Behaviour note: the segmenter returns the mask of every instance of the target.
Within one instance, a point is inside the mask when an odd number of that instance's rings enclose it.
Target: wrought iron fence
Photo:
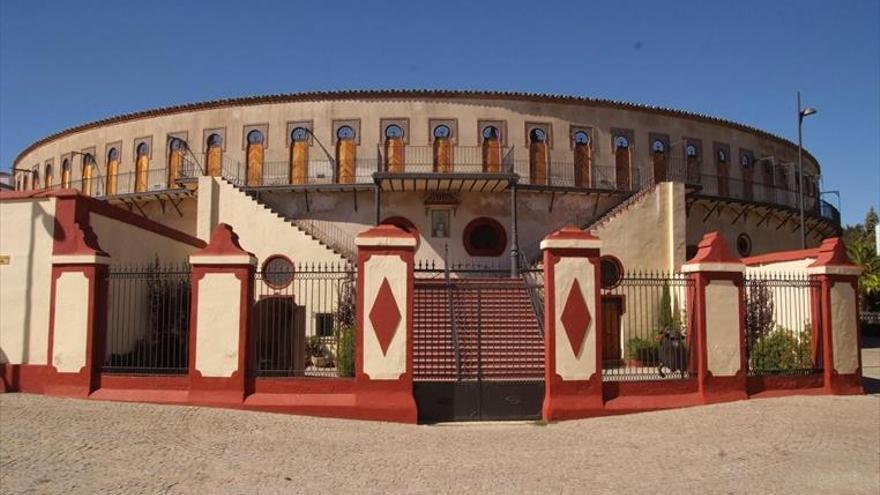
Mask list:
[[[631,167],[629,179],[618,181],[616,167],[594,164],[590,165],[588,177],[580,177],[573,161],[562,161],[548,160],[547,165],[546,177],[540,182],[531,176],[531,162],[527,160],[515,160],[514,170],[520,177],[519,184],[552,186],[609,190],[619,190],[626,191],[637,190],[641,185],[641,170],[637,167]]]
[[[693,290],[693,281],[681,274],[660,272],[625,273],[621,279],[601,290],[602,317],[602,333],[603,381],[630,381],[676,379],[688,378],[692,374],[694,366],[691,323],[693,297],[688,297],[688,293]]]
[[[354,375],[354,352],[356,292],[356,271],[350,263],[334,264],[303,264],[275,269],[271,264],[254,275],[255,298],[250,323],[252,363],[254,375],[261,377],[345,377]]]
[[[162,265],[157,261],[151,264],[111,267],[108,276],[108,302],[107,327],[104,343],[105,354],[102,372],[113,373],[184,374],[188,368],[188,348],[191,296],[190,265]]]
[[[454,146],[449,149],[445,160],[451,167],[450,173],[490,173],[483,170],[490,163],[482,146]],[[435,173],[435,151],[433,146],[405,146],[399,160],[402,173]],[[497,151],[498,169],[496,173],[507,173],[512,169],[514,152],[512,147],[499,147]],[[381,172],[388,171],[389,160],[384,149],[384,144],[378,147],[379,166],[376,170]]]
[[[821,299],[817,294],[819,287],[818,282],[810,279],[807,275],[788,273],[747,272],[745,279],[746,312],[745,317],[745,346],[749,375],[801,375],[821,372],[821,322],[819,306]]]

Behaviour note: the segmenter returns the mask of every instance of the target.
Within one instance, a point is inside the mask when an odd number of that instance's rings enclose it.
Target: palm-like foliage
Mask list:
[[[880,258],[876,253],[875,237],[874,230],[878,222],[878,217],[872,207],[866,215],[864,223],[848,226],[844,229],[843,239],[847,249],[847,253],[851,261],[864,269],[859,281],[860,296],[863,309],[874,311],[880,310]]]

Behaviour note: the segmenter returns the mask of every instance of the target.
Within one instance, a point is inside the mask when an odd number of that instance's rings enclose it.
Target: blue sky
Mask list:
[[[395,1],[369,2],[219,1],[74,1],[3,0],[0,4],[0,167],[8,168],[17,154],[32,141],[68,126],[116,114],[160,106],[225,97],[327,89],[394,88],[499,89],[592,96],[674,107],[742,122],[797,140],[795,90],[802,90],[805,102],[820,109],[805,125],[805,146],[822,162],[825,190],[841,190],[844,222],[860,222],[869,205],[877,207],[880,190],[880,1],[797,1],[553,2]]]

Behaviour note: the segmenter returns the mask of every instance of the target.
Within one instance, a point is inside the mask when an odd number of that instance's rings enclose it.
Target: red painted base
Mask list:
[[[724,377],[707,376],[703,382],[700,391],[703,403],[708,404],[745,400],[748,398],[747,389],[747,382],[745,374],[740,374],[736,376]]]
[[[861,373],[850,374],[846,375],[840,375],[833,373],[830,379],[830,383],[826,383],[826,392],[835,395],[859,395],[864,393],[862,385],[862,378]]]
[[[584,418],[597,416],[602,414],[603,406],[602,385],[599,377],[584,381],[563,381],[556,376],[551,382],[546,385],[544,401],[542,407],[542,418],[545,422]]]
[[[750,397],[772,397],[792,395],[815,394],[823,393],[823,377],[820,373],[811,375],[801,376],[770,375],[766,376],[751,376],[747,378],[747,392]]]

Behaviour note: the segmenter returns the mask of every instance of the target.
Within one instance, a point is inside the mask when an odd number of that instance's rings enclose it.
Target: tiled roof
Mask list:
[[[473,90],[398,89],[394,90],[355,90],[317,91],[220,99],[158,108],[119,115],[82,124],[59,131],[43,138],[31,144],[15,158],[15,166],[23,156],[41,145],[67,135],[101,126],[152,117],[200,110],[239,106],[307,101],[328,100],[427,98],[453,99],[460,98],[472,98],[506,100],[518,100],[565,104],[576,104],[619,108],[623,110],[639,111],[687,118],[699,121],[726,126],[751,133],[792,146],[796,146],[793,142],[781,137],[747,125],[707,115],[663,107],[613,100],[543,93]],[[817,161],[805,149],[805,154]]]

